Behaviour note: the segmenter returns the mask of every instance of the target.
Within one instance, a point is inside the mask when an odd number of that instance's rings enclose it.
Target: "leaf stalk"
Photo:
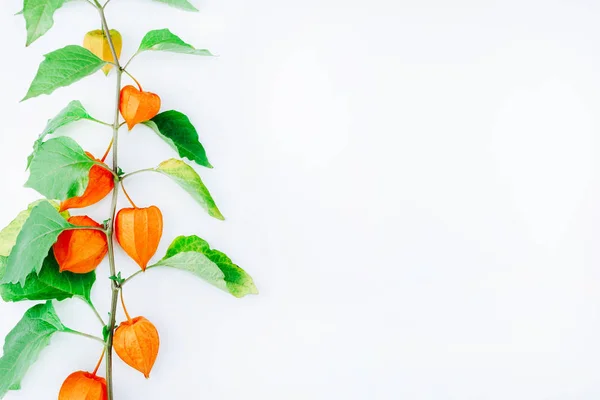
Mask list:
[[[103,339],[99,337],[89,334],[85,333],[75,330],[67,328],[62,332],[69,333],[84,337],[97,341],[105,345],[105,343]]]

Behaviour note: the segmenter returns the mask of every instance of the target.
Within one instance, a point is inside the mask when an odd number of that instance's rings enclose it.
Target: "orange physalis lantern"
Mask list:
[[[66,271],[82,274],[95,270],[107,253],[108,249],[107,236],[102,232],[97,230],[87,229],[71,229],[61,233],[53,247],[53,251],[61,272]],[[103,227],[87,216],[74,216],[68,219],[68,223],[78,226]]]
[[[161,100],[159,96],[150,92],[145,92],[130,85],[123,87],[120,93],[120,98],[119,109],[127,124],[129,131],[137,124],[151,119],[159,113],[161,105]]]
[[[123,290],[121,290],[121,301],[127,320],[121,323],[114,333],[113,342],[113,346],[117,354],[126,364],[143,373],[148,379],[158,354],[160,343],[158,332],[154,325],[150,321],[145,318],[140,316],[132,319],[129,314],[125,305],[123,297]]]
[[[125,208],[120,210],[117,215],[115,221],[115,233],[117,241],[126,253],[145,271],[148,263],[156,252],[162,236],[163,226],[163,219],[162,214],[159,208],[155,206],[145,208]]]
[[[116,353],[124,362],[133,368],[143,373],[146,378],[148,378],[158,354],[160,342],[158,332],[153,324],[145,318],[140,316],[123,322],[119,325],[114,334],[113,345]]]
[[[107,389],[106,380],[91,373],[82,371],[77,371],[70,375],[64,382],[60,390],[58,400],[107,400]]]

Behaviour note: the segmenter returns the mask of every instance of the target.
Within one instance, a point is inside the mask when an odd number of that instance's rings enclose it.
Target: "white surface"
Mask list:
[[[175,108],[192,116],[215,170],[198,168],[228,220],[224,223],[209,218],[187,195],[160,176],[143,175],[128,185],[138,203],[159,205],[165,214],[165,232],[159,255],[178,234],[198,234],[253,274],[262,295],[237,300],[183,273],[152,271],[125,289],[131,313],[145,315],[159,327],[163,346],[150,381],[116,361],[117,399],[228,399],[271,400],[391,399],[588,400],[600,397],[600,333],[599,304],[600,176],[598,172],[600,96],[600,7],[596,0],[421,0],[195,1],[202,13],[185,13],[145,0],[113,0],[108,12],[109,24],[124,33],[124,55],[132,54],[146,30],[169,27],[186,41],[219,53],[218,60],[156,53],[140,56],[131,69],[147,90],[161,94],[165,109]],[[0,210],[0,225],[5,226],[37,194],[23,187],[25,158],[44,123],[72,99],[80,99],[93,115],[110,120],[114,82],[100,74],[53,94],[19,104],[44,53],[67,44],[79,43],[86,31],[99,27],[94,9],[85,4],[69,4],[57,13],[55,28],[26,50],[23,18],[11,16],[20,7],[19,0],[4,1],[0,18],[2,45],[0,167],[5,171]],[[71,370],[92,368],[99,353],[98,345],[80,338],[58,335],[25,379],[22,391],[8,394],[7,399],[51,399]],[[154,166],[174,153],[148,130],[142,127],[122,136],[121,155],[123,170]],[[64,130],[97,155],[103,151],[110,132],[85,121]],[[61,318],[72,328],[100,332],[85,306],[74,300],[56,305]],[[0,336],[5,336],[30,304],[0,304]],[[102,279],[92,294],[104,313],[108,306],[108,281]],[[119,266],[127,275],[137,268],[119,252]],[[107,201],[88,211],[99,220],[105,219]]]

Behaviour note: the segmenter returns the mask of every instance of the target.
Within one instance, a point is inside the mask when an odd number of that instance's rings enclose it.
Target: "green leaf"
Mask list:
[[[149,268],[161,266],[169,267],[188,271],[205,280],[209,283],[223,290],[227,291],[236,297],[241,298],[248,294],[258,294],[258,291],[252,279],[245,271],[235,264],[223,253],[217,250],[211,249],[208,243],[194,234],[193,236],[181,236],[176,238],[170,246],[166,253],[165,257]]]
[[[109,333],[110,333],[110,329],[108,325],[105,325],[103,328],[102,332],[103,334],[103,339],[106,343],[108,341]]]
[[[189,1],[185,0],[154,0],[156,1],[167,4],[180,9],[187,11],[198,11]]]
[[[99,121],[89,114],[80,101],[74,99],[53,118],[49,120],[45,128],[39,138],[43,140],[45,136],[54,133],[58,129],[70,123],[85,119],[97,122]]]
[[[83,47],[75,45],[69,45],[61,49],[52,52],[45,55],[45,59],[40,65],[37,73],[26,95],[21,101],[44,94],[50,94],[60,87],[67,86],[97,71],[107,64],[91,52]]]
[[[91,116],[83,106],[81,102],[77,100],[72,101],[64,108],[55,117],[48,121],[47,125],[34,144],[34,152],[43,142],[46,136],[52,134],[58,129],[68,124],[84,119],[99,122],[99,121]],[[28,158],[27,167],[28,169],[33,158],[33,153]]]
[[[86,155],[84,151],[73,139],[66,137],[57,137],[40,144],[34,152],[30,167],[30,176],[25,186],[36,190],[47,198],[52,199],[63,200],[83,194],[89,182],[89,172],[92,166],[98,163]]]
[[[27,277],[34,271],[39,274],[44,260],[49,251],[50,247],[55,243],[60,233],[65,230],[74,226],[67,222],[49,202],[44,201],[35,206],[31,211],[30,215],[25,222],[17,237],[16,243],[9,255],[4,276],[0,279],[0,283],[20,283],[24,288]]]
[[[174,110],[170,110],[157,115],[149,121],[143,123],[152,129],[175,150],[176,150],[181,157],[185,157],[198,164],[212,169],[212,165],[209,162],[204,148],[198,139],[198,134],[188,117],[180,112]]]
[[[41,202],[44,202],[48,200],[37,200],[29,205],[27,209],[20,212],[14,220],[0,232],[0,256],[8,256],[16,242],[17,237],[23,226],[23,225],[28,218],[33,208]],[[59,204],[53,201],[49,201],[52,206],[57,210],[59,210]],[[65,219],[69,217],[69,212],[66,211],[61,214]]]
[[[6,337],[3,349],[3,355],[0,359],[0,398],[4,397],[9,390],[16,390],[20,389],[21,382],[31,365],[35,363],[43,349],[49,345],[51,337],[54,333],[68,330],[58,318],[51,301],[41,304],[35,305],[27,311],[22,318]]]
[[[56,10],[62,7],[66,0],[24,0],[23,7],[23,13],[26,23],[27,37],[26,46],[28,46],[47,32],[54,24],[53,16]]]
[[[50,300],[55,299],[59,301],[76,296],[91,304],[91,290],[96,278],[95,272],[91,272],[86,274],[76,274],[68,271],[60,272],[58,264],[54,256],[52,251],[50,251],[43,264],[39,275],[34,272],[27,277],[24,288],[17,284],[6,284],[0,285],[0,294],[4,301],[9,302],[13,302],[25,300]],[[0,280],[3,275],[2,267],[3,261],[6,265],[8,257],[0,257]]]
[[[205,56],[213,56],[209,50],[195,48],[191,45],[186,43],[168,29],[162,29],[160,30],[154,30],[147,33],[142,40],[139,48],[138,53],[145,51],[164,51],[196,55]]]
[[[170,159],[161,163],[155,170],[169,177],[182,187],[186,191],[213,217],[224,221],[224,219],[210,193],[195,170],[184,162],[177,159]]]

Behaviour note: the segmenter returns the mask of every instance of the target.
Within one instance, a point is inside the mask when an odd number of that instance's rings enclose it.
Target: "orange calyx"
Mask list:
[[[149,120],[159,113],[161,105],[161,100],[159,96],[153,93],[140,90],[131,85],[124,86],[120,93],[120,98],[119,109],[127,124],[129,131],[137,124]]]
[[[114,178],[112,172],[106,167],[98,165],[93,165],[90,170],[89,175],[89,182],[84,193],[80,196],[68,199],[62,202],[60,206],[60,212],[70,209],[77,208],[83,208],[94,204],[100,201],[112,191],[114,187]],[[102,162],[89,153],[85,153],[92,159],[99,162]]]
[[[155,206],[145,208],[125,208],[120,210],[117,215],[115,221],[115,233],[117,241],[126,253],[145,271],[148,263],[157,251],[163,231],[163,219],[162,214],[159,208]]]
[[[80,274],[88,273],[95,270],[107,253],[108,249],[107,236],[102,232],[97,230],[87,229],[71,229],[61,233],[53,247],[53,251],[60,268],[60,272],[67,271]],[[70,223],[77,226],[84,226],[99,227],[103,226],[86,216],[73,216],[67,220]]]
[[[158,332],[155,327],[150,321],[140,316],[121,323],[114,333],[113,346],[117,354],[126,364],[143,373],[148,379],[158,354],[160,343]]]
[[[83,371],[77,371],[68,376],[64,382],[60,390],[58,400],[108,400],[106,380],[91,373]]]

